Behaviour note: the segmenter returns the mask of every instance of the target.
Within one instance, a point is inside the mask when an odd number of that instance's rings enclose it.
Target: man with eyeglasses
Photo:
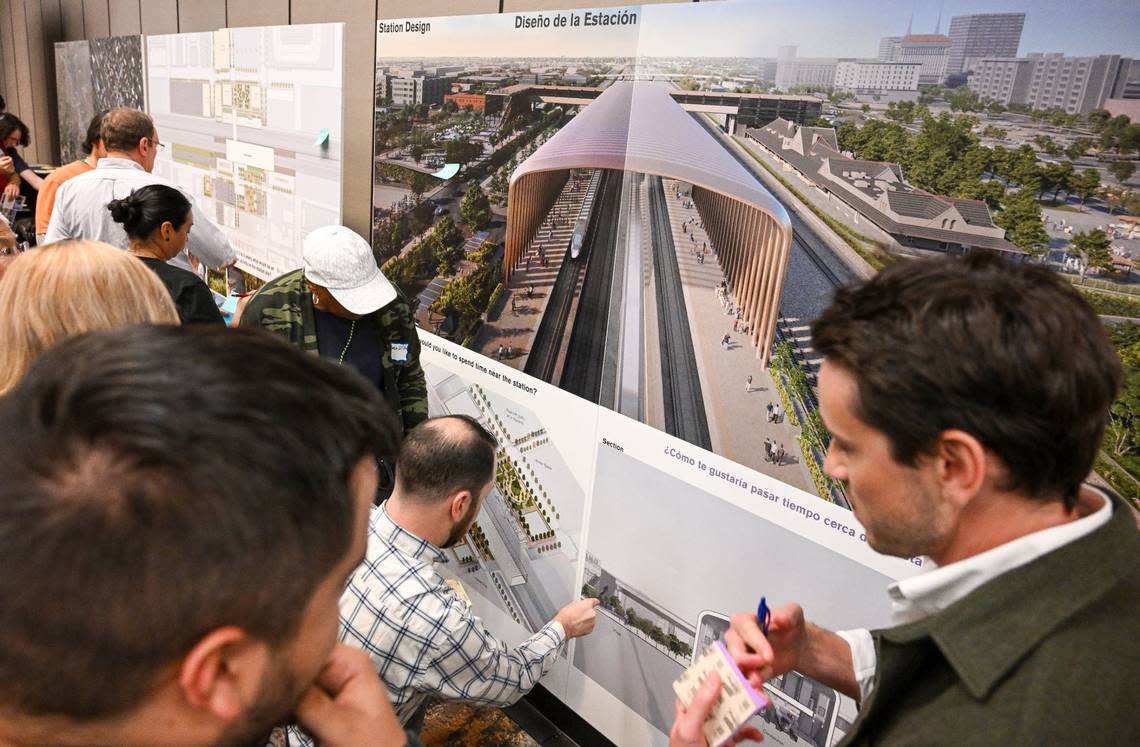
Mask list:
[[[178,188],[175,184],[152,173],[157,155],[166,146],[160,141],[152,118],[142,111],[121,107],[110,110],[103,119],[100,133],[107,153],[94,170],[75,177],[62,185],[56,195],[54,208],[44,243],[68,239],[91,239],[126,248],[127,238],[121,225],[114,222],[106,206],[111,200],[124,198],[137,188],[157,184]],[[189,235],[185,251],[170,262],[186,269],[192,269],[187,251],[215,269],[231,265],[234,259],[234,250],[224,234],[195,203],[191,195],[186,194],[192,205],[194,230]]]

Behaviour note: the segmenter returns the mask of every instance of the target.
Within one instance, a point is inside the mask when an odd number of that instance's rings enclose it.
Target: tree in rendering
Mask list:
[[[1104,271],[1108,271],[1112,269],[1111,241],[1102,229],[1094,229],[1089,231],[1077,233],[1073,236],[1072,249],[1082,258],[1085,270],[1095,268]]]
[[[1135,172],[1136,166],[1132,161],[1121,160],[1114,161],[1108,165],[1107,170],[1116,178],[1118,182],[1123,183],[1127,181]]]
[[[1094,109],[1085,116],[1091,129],[1095,132],[1101,132],[1112,116],[1106,109]]]
[[[1085,155],[1094,143],[1090,138],[1078,137],[1065,149],[1065,155],[1073,161]]]
[[[951,111],[958,112],[975,112],[980,111],[982,107],[980,99],[976,92],[965,86],[961,86],[946,94],[945,98],[950,105]]]
[[[458,163],[462,166],[466,165],[477,158],[483,151],[482,145],[463,139],[448,141],[445,146],[445,158],[448,163]]]
[[[428,185],[426,176],[421,173],[417,172],[412,175],[410,182],[409,188],[415,198],[420,198],[426,190]]]
[[[1093,168],[1088,168],[1073,177],[1072,187],[1071,192],[1080,198],[1082,207],[1086,204],[1087,199],[1095,195],[1100,187],[1100,177],[1098,171]]]
[[[460,204],[460,217],[465,223],[475,230],[481,230],[489,224],[491,219],[491,209],[489,200],[478,184],[473,184],[467,190]]]
[[[1068,161],[1064,161],[1059,163],[1052,163],[1047,165],[1045,169],[1050,186],[1053,191],[1053,200],[1056,201],[1059,191],[1065,191],[1068,195],[1072,190],[1072,181],[1074,177],[1074,168],[1072,163]]]
[[[1040,207],[1032,189],[1024,188],[1011,194],[1007,199],[1003,209],[995,216],[995,223],[1006,230],[1006,238],[1021,249],[1035,255],[1043,253],[1048,246],[1049,238],[1042,223]]]

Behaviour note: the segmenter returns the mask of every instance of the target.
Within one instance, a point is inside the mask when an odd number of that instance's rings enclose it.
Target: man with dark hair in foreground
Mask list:
[[[71,339],[42,355],[17,387],[0,400],[0,649],[0,745],[261,745],[272,727],[294,715],[327,746],[405,745],[405,736],[365,654],[336,643],[337,605],[345,580],[363,558],[368,510],[376,485],[376,458],[395,453],[401,427],[373,387],[355,373],[304,354],[264,333],[160,326],[94,333]]]
[[[820,412],[831,438],[824,471],[843,482],[872,549],[898,557],[927,556],[933,569],[889,586],[896,627],[834,633],[809,623],[796,603],[774,610],[766,637],[753,613],[736,613],[726,638],[731,654],[754,685],[793,669],[859,700],[862,710],[842,744],[1071,744],[1094,745],[1140,744],[1135,702],[1140,686],[1140,641],[1135,632],[1140,613],[1140,541],[1133,513],[1119,498],[1082,483],[1091,470],[1122,375],[1120,362],[1096,314],[1067,282],[1041,266],[1013,264],[982,254],[897,264],[861,286],[840,290],[830,308],[813,324],[812,340],[825,359],[819,376]],[[711,681],[688,711],[679,706],[672,747],[703,745],[699,727],[715,700],[717,683]]]
[[[395,492],[382,506],[373,509],[365,561],[351,579],[341,601],[342,640],[367,650],[390,692],[401,721],[417,728],[428,695],[499,705],[511,704],[531,689],[550,668],[569,637],[584,636],[594,629],[596,598],[569,603],[528,640],[513,649],[494,638],[433,566],[445,559],[442,550],[456,545],[472,526],[494,484],[497,445],[493,436],[471,417],[455,415],[425,420],[406,435],[396,462]]]

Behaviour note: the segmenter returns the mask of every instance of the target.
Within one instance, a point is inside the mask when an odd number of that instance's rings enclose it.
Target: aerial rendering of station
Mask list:
[[[764,364],[776,333],[775,324],[791,240],[790,222],[783,208],[661,85],[650,82],[616,82],[584,108],[515,170],[510,182],[503,268],[510,290],[541,288],[545,299],[533,342],[517,361],[524,371],[635,418],[647,418],[651,409],[663,408],[667,428],[708,446],[700,383],[693,335],[722,340],[727,327],[732,345],[747,345]],[[685,299],[690,294],[714,295],[719,292],[736,299],[728,325],[693,330]],[[658,392],[658,401],[648,402],[651,390]]]

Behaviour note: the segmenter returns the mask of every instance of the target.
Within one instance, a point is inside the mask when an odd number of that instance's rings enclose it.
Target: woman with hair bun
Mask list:
[[[128,251],[139,258],[155,273],[170,292],[182,323],[211,323],[224,324],[224,320],[214,300],[212,293],[203,280],[190,271],[166,264],[183,250],[193,223],[192,205],[180,191],[166,185],[154,184],[135,189],[127,197],[111,201],[107,206],[115,222],[122,224],[128,238]]]

